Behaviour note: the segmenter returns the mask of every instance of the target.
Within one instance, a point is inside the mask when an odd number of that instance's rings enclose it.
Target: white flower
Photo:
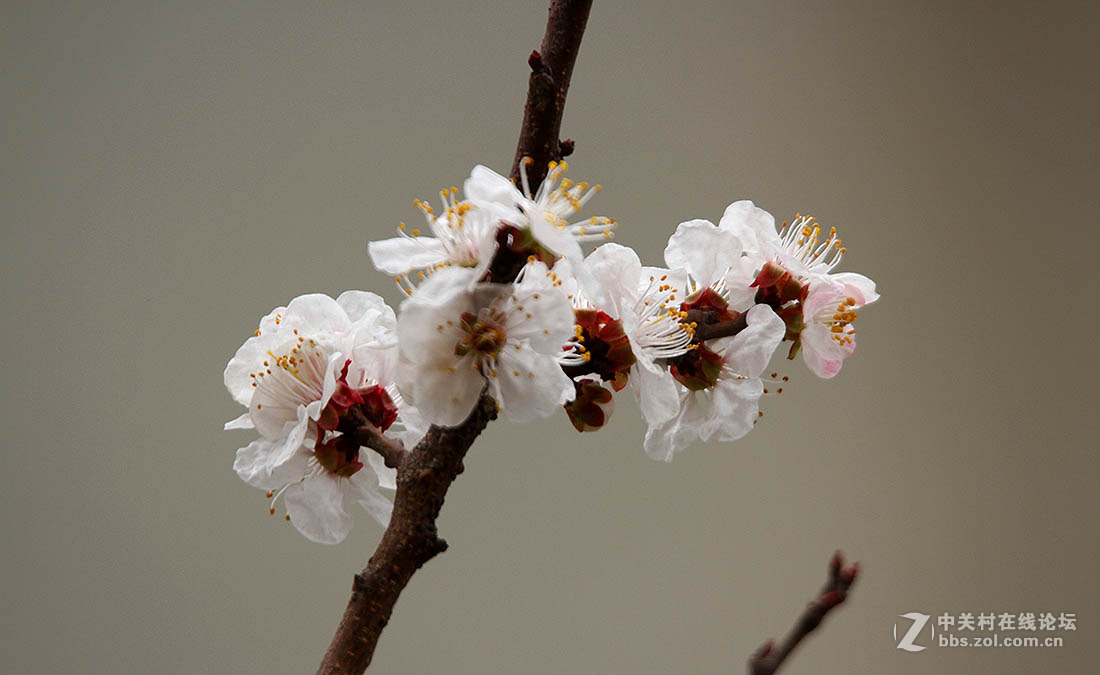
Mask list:
[[[813,373],[822,378],[831,378],[840,371],[844,361],[855,349],[855,328],[851,325],[858,315],[856,310],[879,296],[874,291],[874,284],[861,275],[840,273],[817,280],[809,285],[809,291],[803,306],[803,327],[800,337],[801,351],[807,365]]]
[[[520,423],[550,415],[574,396],[573,384],[558,365],[564,347],[573,334],[573,314],[568,300],[561,291],[546,283],[547,269],[540,263],[531,263],[514,285],[479,284],[471,288],[472,270],[453,267],[438,270],[403,303],[398,324],[401,364],[397,379],[400,391],[432,423],[450,427],[461,423],[473,409],[486,383],[506,419]]]
[[[604,217],[593,217],[573,223],[568,220],[583,207],[591,197],[601,189],[599,185],[589,187],[587,183],[576,183],[563,176],[568,167],[566,162],[551,162],[547,176],[533,195],[530,190],[526,170],[531,161],[528,157],[520,164],[522,192],[511,181],[482,165],[475,166],[464,186],[464,192],[468,199],[480,205],[491,204],[506,210],[505,221],[521,229],[529,228],[536,240],[554,253],[579,263],[583,256],[579,243],[604,239],[611,236],[615,220]]]
[[[692,339],[691,329],[683,325],[676,294],[684,284],[682,273],[661,268],[643,267],[637,255],[632,249],[616,244],[606,244],[599,247],[585,259],[584,266],[599,289],[588,294],[603,299],[596,307],[621,323],[636,360],[629,370],[629,380],[638,398],[642,414],[650,425],[660,424],[676,414],[678,407],[677,385],[666,368],[659,364],[659,360],[679,356],[687,352]]]
[[[753,262],[744,256],[745,245],[741,237],[706,220],[698,219],[680,223],[668,242],[664,255],[668,268],[685,270],[688,280],[685,294],[690,295],[702,289],[713,288],[736,311],[744,311],[753,305],[756,290],[750,287],[755,276]]]
[[[427,202],[415,200],[414,205],[423,212],[429,230],[433,236],[425,236],[417,229],[409,230],[404,222],[399,225],[399,237],[369,242],[368,253],[375,267],[381,271],[396,276],[395,281],[409,295],[414,287],[410,273],[420,270],[417,276],[421,279],[436,269],[446,266],[470,267],[479,271],[475,278],[479,280],[486,270],[497,248],[496,235],[501,223],[501,217],[511,212],[491,203],[476,205],[469,201],[458,201],[456,186],[440,192],[444,212],[437,215]]]
[[[695,441],[731,441],[739,439],[750,431],[759,413],[758,402],[763,393],[763,383],[760,376],[785,332],[784,322],[766,305],[756,305],[746,313],[747,327],[732,337],[716,339],[708,343],[709,351],[719,358],[706,365],[716,370],[712,385],[696,389],[679,386],[679,410],[672,419],[659,426],[650,426],[645,437],[644,448],[652,458],[668,461]]]
[[[255,335],[247,340],[227,366],[223,380],[236,401],[249,406],[249,412],[226,424],[226,428],[255,428],[261,437],[238,451],[233,469],[252,486],[270,490],[275,499],[285,496],[289,520],[308,538],[325,544],[343,540],[351,521],[342,508],[342,494],[349,491],[379,522],[387,523],[391,506],[378,487],[395,487],[394,472],[368,454],[368,467],[363,466],[359,449],[337,431],[343,415],[369,397],[377,410],[387,413],[386,427],[404,412],[403,433],[410,440],[423,430],[414,411],[402,402],[392,381],[396,322],[393,312],[376,294],[349,290],[335,300],[322,294],[303,295],[263,318]]]

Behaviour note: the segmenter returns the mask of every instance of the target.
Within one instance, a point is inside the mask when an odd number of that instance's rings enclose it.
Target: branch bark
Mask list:
[[[858,562],[845,566],[843,554],[838,550],[830,560],[828,580],[815,599],[808,604],[778,647],[773,640],[766,641],[751,657],[748,664],[749,675],[771,675],[776,672],[795,648],[812,632],[818,627],[827,614],[845,601],[850,588],[858,576],[860,568]]]
[[[321,674],[362,674],[368,667],[381,632],[389,620],[398,597],[417,569],[448,547],[438,535],[435,523],[450,485],[463,470],[463,458],[479,434],[497,414],[496,402],[484,392],[470,417],[457,427],[445,428],[432,426],[418,445],[409,451],[385,438],[372,427],[362,427],[355,431],[362,445],[380,452],[389,467],[397,469],[397,489],[390,523],[368,565],[353,580],[352,593],[339,626],[317,672]],[[572,151],[572,141],[560,142],[558,138],[569,82],[591,5],[591,0],[553,0],[540,52],[532,52],[528,95],[512,175],[517,178],[519,163],[525,156],[533,159],[528,177],[533,190],[542,182],[550,160],[558,160]]]

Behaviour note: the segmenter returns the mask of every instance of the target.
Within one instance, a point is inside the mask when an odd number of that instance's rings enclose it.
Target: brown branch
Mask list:
[[[496,402],[484,392],[473,412],[460,426],[449,428],[431,427],[419,444],[409,451],[383,437],[375,428],[364,425],[354,431],[363,445],[381,453],[387,465],[397,469],[397,489],[391,521],[368,565],[354,578],[352,594],[339,625],[317,673],[362,674],[368,667],[381,632],[389,620],[398,597],[416,570],[448,546],[438,535],[435,523],[450,485],[463,470],[463,458],[478,435],[497,414]],[[533,69],[512,176],[517,177],[519,159],[528,155],[533,161],[528,177],[533,190],[543,181],[548,163],[572,152],[573,141],[559,142],[558,136],[568,86],[592,0],[555,0],[550,4],[549,17],[540,52],[533,52],[529,62]]]
[[[747,327],[747,311],[730,320],[726,321],[718,321],[714,312],[697,309],[687,311],[687,317],[683,318],[683,323],[695,323],[693,342],[700,343],[714,339],[736,335]]]
[[[518,180],[520,163],[526,156],[533,160],[527,171],[532,190],[541,183],[546,174],[549,162],[559,160],[573,152],[574,144],[572,140],[560,141],[559,136],[566,97],[572,73],[593,0],[554,0],[550,5],[547,26],[540,50],[531,52],[528,62],[532,70],[521,130],[511,173],[513,179]]]
[[[812,632],[816,629],[827,614],[845,601],[848,591],[858,576],[860,567],[858,562],[845,566],[842,552],[837,551],[830,561],[828,580],[816,598],[808,604],[782,642],[777,647],[772,639],[767,641],[751,656],[748,666],[749,675],[771,675],[776,672],[795,648]]]
[[[471,415],[458,427],[444,428],[432,426],[414,450],[400,454],[397,469],[397,489],[390,523],[369,563],[354,579],[351,596],[340,624],[317,673],[363,673],[371,661],[375,646],[401,592],[417,569],[447,548],[446,542],[438,536],[435,523],[450,485],[463,470],[463,458],[479,434],[497,414],[496,404],[490,397],[483,395]]]

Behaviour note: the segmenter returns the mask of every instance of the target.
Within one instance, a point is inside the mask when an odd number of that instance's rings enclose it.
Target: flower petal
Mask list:
[[[482,201],[511,206],[515,204],[517,199],[522,197],[521,193],[509,179],[482,165],[477,165],[472,170],[470,176],[465,182],[463,188],[465,196],[469,199],[475,201]]]
[[[436,272],[426,281],[402,304],[397,326],[401,358],[414,363],[433,363],[452,354],[461,337],[458,326],[462,313],[475,311],[472,294],[469,289],[473,271],[459,268],[445,268]]]
[[[856,301],[856,307],[861,306],[875,302],[880,297],[876,290],[875,282],[866,276],[856,273],[844,272],[829,275],[830,279],[837,281],[845,285],[846,289],[845,293],[852,296]]]
[[[341,542],[351,530],[352,520],[343,507],[343,496],[339,481],[343,480],[326,473],[320,473],[288,488],[284,494],[287,512],[293,525],[308,539],[317,543],[334,544]]]
[[[758,207],[750,200],[740,200],[729,205],[725,210],[718,227],[723,230],[729,231],[736,235],[742,243],[758,252],[762,250],[762,244],[770,248],[779,246],[780,238],[776,228],[774,217],[766,211]]]
[[[603,290],[607,303],[602,309],[614,318],[622,320],[627,308],[633,304],[640,292],[639,284],[642,276],[641,262],[633,249],[614,243],[608,243],[600,246],[584,260],[584,268],[588,270],[594,280]]]
[[[721,230],[708,221],[699,219],[684,222],[679,225],[667,244],[664,255],[667,267],[680,268],[688,273],[699,287],[707,287],[723,278],[732,260],[741,257],[742,249],[740,241],[732,232]]]
[[[629,381],[634,390],[643,416],[647,423],[651,427],[660,425],[676,416],[680,403],[677,383],[667,370],[651,363],[639,361],[632,367]]]
[[[225,423],[224,430],[245,429],[253,429],[254,425],[251,419],[250,413],[246,412],[245,413],[236,418]]]
[[[554,356],[539,354],[527,345],[509,341],[500,354],[497,375],[494,382],[498,387],[503,416],[511,422],[523,423],[552,415],[565,403],[573,399],[575,391],[572,381],[564,372]]]
[[[384,527],[388,526],[393,507],[392,501],[379,491],[380,481],[371,468],[364,468],[349,478],[350,488],[350,496],[358,503],[378,522]],[[394,471],[390,469],[386,471]]]
[[[416,407],[428,422],[443,426],[456,426],[466,419],[476,404],[485,385],[485,379],[475,367],[471,356],[461,359],[449,361],[441,359],[426,363],[415,363],[404,361],[398,372],[398,386],[403,396]]]
[[[768,305],[759,304],[752,307],[748,312],[746,318],[748,326],[735,336],[714,341],[712,349],[721,353],[725,361],[725,366],[741,376],[751,378],[758,377],[765,368],[785,334],[785,324]]]
[[[740,439],[753,429],[753,423],[758,416],[760,398],[763,394],[763,383],[756,377],[745,380],[726,378],[720,379],[712,390],[710,401],[710,412],[701,431],[701,437],[706,441],[732,441]]]
[[[375,268],[387,274],[398,275],[405,274],[413,270],[432,267],[447,261],[447,255],[442,242],[438,239],[424,236],[412,237],[400,237],[368,242],[368,254]]]

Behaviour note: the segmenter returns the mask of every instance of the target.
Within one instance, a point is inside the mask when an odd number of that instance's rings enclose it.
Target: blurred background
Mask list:
[[[782,634],[825,579],[826,561],[838,546],[865,568],[848,604],[802,647],[785,673],[1071,673],[1095,669],[1100,614],[1096,260],[1100,178],[1096,45],[1100,19],[1095,2],[595,2],[568,99],[562,137],[577,139],[570,175],[605,185],[585,212],[619,219],[618,239],[655,264],[678,221],[720,217],[728,202],[748,197],[783,220],[808,211],[839,230],[849,251],[842,267],[875,278],[884,298],[859,317],[860,348],[834,381],[819,381],[798,361],[773,364],[792,379],[783,396],[764,399],[764,422],[740,443],[695,446],[667,466],[644,456],[642,420],[630,396],[621,396],[610,429],[577,435],[563,416],[524,427],[494,424],[471,451],[439,522],[451,548],[415,575],[381,640],[374,667],[384,673],[736,673],[763,639]],[[519,129],[531,50],[540,44],[545,2],[228,2],[3,3],[0,13],[2,135],[4,415],[0,648],[8,672],[312,673],[342,613],[354,573],[364,565],[382,532],[363,512],[347,542],[333,548],[307,542],[231,471],[234,450],[251,437],[221,427],[240,412],[221,385],[223,366],[267,311],[301,293],[367,289],[400,300],[392,281],[369,266],[365,243],[418,218],[411,201],[462,181],[476,162],[507,172]],[[1076,613],[1077,626],[1060,649],[896,649],[908,613]]]

